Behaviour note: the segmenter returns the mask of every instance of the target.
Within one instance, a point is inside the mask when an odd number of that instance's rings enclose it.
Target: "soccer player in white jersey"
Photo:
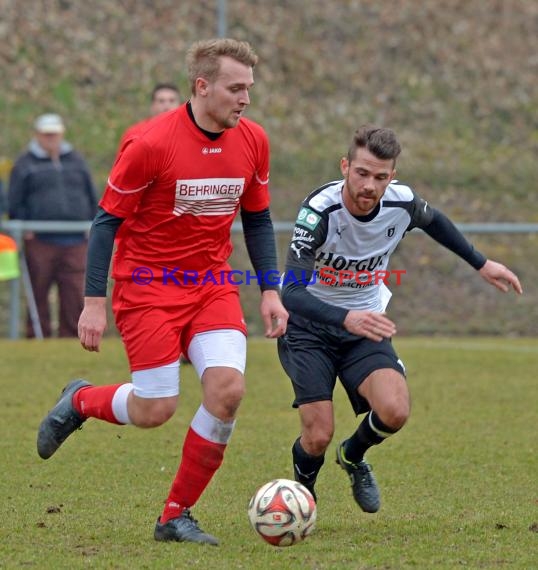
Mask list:
[[[396,160],[400,152],[400,145],[393,130],[365,125],[356,130],[346,157],[341,159],[342,180],[328,183],[313,192],[304,200],[298,215],[282,281],[283,302],[290,315],[287,333],[278,340],[279,358],[292,382],[295,394],[294,407],[298,407],[301,423],[301,436],[293,443],[292,452],[295,479],[312,491],[334,433],[333,392],[337,377],[344,386],[355,414],[367,413],[355,432],[337,446],[336,461],[349,474],[354,498],[364,512],[378,512],[381,503],[379,490],[370,466],[364,459],[365,452],[402,428],[410,413],[409,393],[403,364],[393,349],[390,338],[396,333],[396,325],[384,314],[390,293],[384,283],[390,256],[406,232],[417,227],[470,264],[486,281],[505,292],[511,287],[521,295],[522,289],[518,277],[503,265],[486,258],[473,247],[445,215],[430,206],[410,188],[394,181]]]

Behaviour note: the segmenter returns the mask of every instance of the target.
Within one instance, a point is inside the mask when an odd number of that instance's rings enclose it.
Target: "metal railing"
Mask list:
[[[24,232],[54,233],[88,232],[91,226],[91,222],[81,221],[34,221],[12,220],[0,220],[0,232],[9,234],[16,241],[20,259],[24,254]],[[462,233],[485,234],[491,233],[498,234],[509,234],[538,233],[538,223],[506,223],[494,222],[492,223],[468,223],[454,224]],[[21,277],[10,281],[9,310],[9,338],[14,339],[19,338],[20,305],[21,289],[21,278],[24,280],[25,272],[21,270]],[[273,225],[276,233],[292,232],[295,222],[275,221]],[[241,222],[235,222],[232,226],[232,232],[238,232],[242,230]],[[25,289],[32,295],[31,286],[28,278],[25,283]],[[25,267],[21,265],[21,269]]]

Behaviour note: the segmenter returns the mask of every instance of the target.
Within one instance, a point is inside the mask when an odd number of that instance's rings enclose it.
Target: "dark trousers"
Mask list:
[[[42,330],[44,337],[52,337],[49,297],[50,290],[53,284],[57,283],[59,302],[59,337],[78,337],[78,320],[83,307],[84,283],[86,261],[87,241],[80,244],[67,246],[55,245],[33,238],[25,241],[25,254]],[[35,336],[30,317],[28,315],[26,336],[31,339]]]

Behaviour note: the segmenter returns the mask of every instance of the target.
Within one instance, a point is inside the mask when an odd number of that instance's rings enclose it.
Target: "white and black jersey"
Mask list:
[[[421,228],[432,237],[462,257],[478,270],[487,260],[473,248],[447,217],[430,206],[409,187],[394,181],[389,184],[378,206],[368,216],[353,216],[341,201],[344,180],[328,183],[310,194],[300,207],[288,253],[286,267],[282,280],[284,305],[287,309],[311,320],[341,326],[349,309],[383,312],[386,305],[383,295],[386,284],[399,278],[388,271],[390,257],[406,232],[415,227]]]

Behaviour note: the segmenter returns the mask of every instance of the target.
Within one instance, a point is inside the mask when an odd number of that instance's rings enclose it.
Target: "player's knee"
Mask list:
[[[241,401],[245,395],[246,388],[245,387],[245,381],[243,376],[236,375],[232,378],[221,387],[221,399],[227,404],[225,405],[237,409]]]
[[[152,428],[160,426],[167,422],[174,414],[176,407],[176,402],[167,399],[163,400],[147,400],[144,405],[143,409],[139,409],[136,415],[136,426],[144,428]]]
[[[220,404],[226,416],[234,416],[245,394],[245,386],[243,382],[230,382],[222,389],[219,396]]]
[[[385,403],[383,407],[377,413],[383,423],[387,426],[395,430],[400,429],[406,422],[410,414],[410,406],[407,398],[401,398],[399,399],[395,399]]]
[[[318,456],[324,453],[327,449],[332,440],[332,434],[323,433],[315,439],[313,440],[312,447],[312,455]]]
[[[225,420],[233,419],[245,394],[245,383],[244,376],[237,370],[227,367],[219,367],[217,368],[210,368],[205,371],[202,377],[202,381],[204,388],[204,404],[209,411],[218,418]]]
[[[309,454],[319,456],[325,452],[332,440],[333,436],[333,430],[327,426],[327,427],[316,426],[318,427],[303,434],[304,448]]]
[[[144,416],[139,424],[139,427],[150,428],[158,427],[162,425],[168,421],[172,417],[174,412],[170,410],[166,409],[157,409],[152,411]]]

